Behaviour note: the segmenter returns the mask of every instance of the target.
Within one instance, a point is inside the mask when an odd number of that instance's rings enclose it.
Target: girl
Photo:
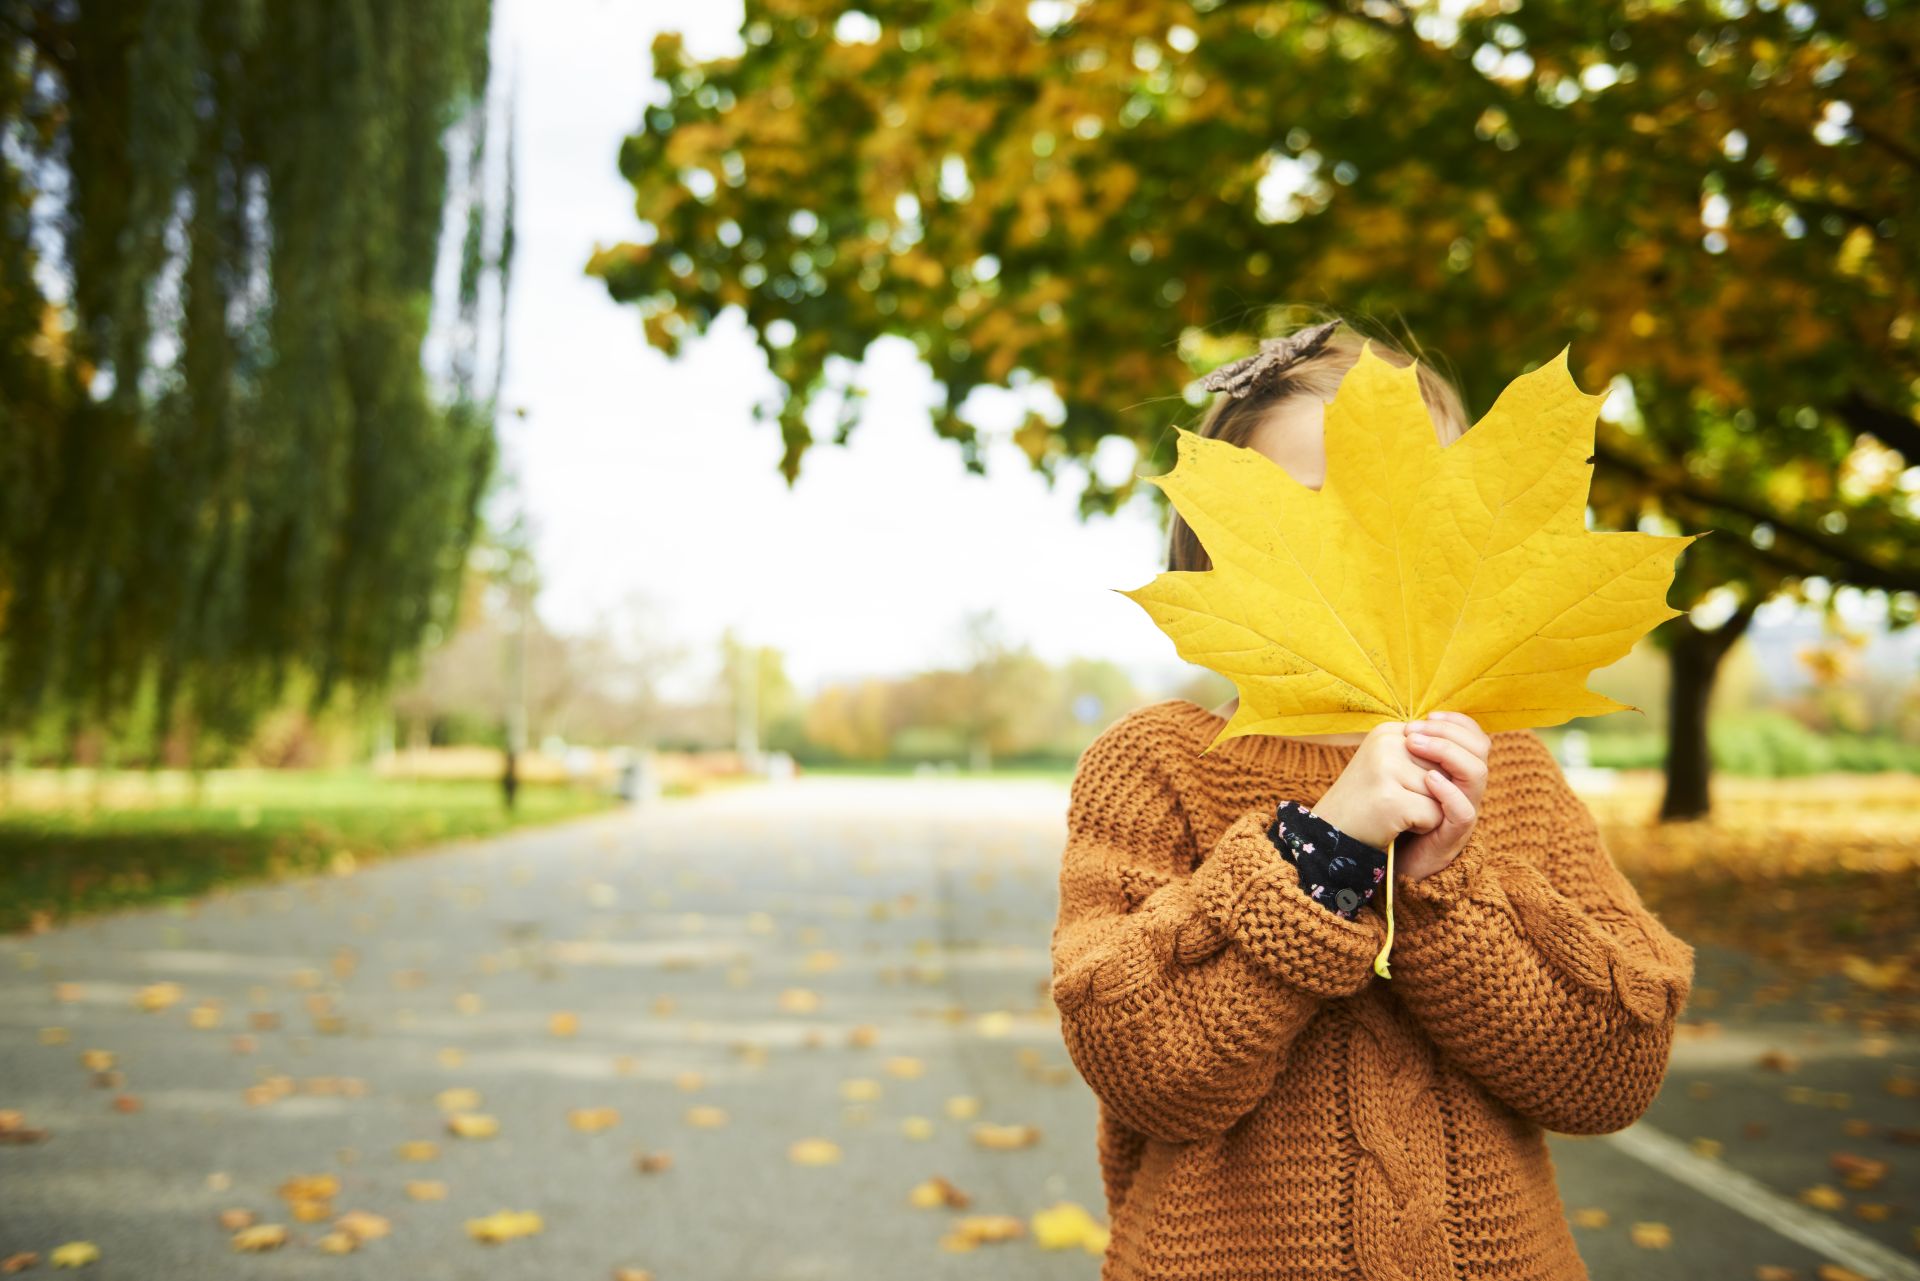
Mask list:
[[[1101,1280],[1571,1281],[1587,1277],[1564,1215],[1543,1133],[1603,1135],[1633,1124],[1661,1088],[1677,1018],[1692,986],[1694,953],[1641,903],[1542,740],[1530,730],[1485,734],[1469,716],[1446,712],[1353,735],[1235,737],[1201,757],[1233,712],[1171,699],[1130,712],[1088,746],[1072,783],[1051,984],[1070,1056],[1100,1101],[1099,1154],[1112,1229]],[[1333,320],[1275,342],[1207,379],[1218,395],[1198,431],[1260,451],[1312,489],[1324,482],[1323,405],[1356,360],[1360,339]],[[1467,430],[1458,394],[1422,362],[1418,378],[1443,445]],[[1371,968],[1387,932],[1375,895],[1396,833],[1392,980],[1379,980]],[[1169,568],[1207,570],[1207,555],[1176,515]],[[1401,368],[1410,357],[1375,338],[1374,350]]]

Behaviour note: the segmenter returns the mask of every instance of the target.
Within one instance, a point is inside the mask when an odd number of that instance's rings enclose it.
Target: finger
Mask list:
[[[1445,817],[1444,810],[1429,793],[1423,792],[1416,796],[1408,798],[1409,802],[1401,817],[1400,825],[1403,831],[1411,831],[1418,834],[1425,834],[1439,828]]]
[[[1458,743],[1467,750],[1485,759],[1490,742],[1484,734],[1455,720],[1441,719],[1441,713],[1434,713],[1429,718],[1407,722],[1407,735],[1421,734],[1431,738],[1439,738]]]
[[[1463,791],[1440,770],[1429,770],[1426,777],[1430,793],[1438,803],[1449,821],[1460,824],[1472,821],[1476,815],[1473,804]]]
[[[1484,756],[1490,749],[1492,737],[1473,718],[1463,713],[1452,711],[1437,711],[1430,715],[1458,725],[1469,732],[1472,740],[1469,745],[1477,743],[1477,752]]]
[[[1437,738],[1425,738],[1410,734],[1407,743],[1408,752],[1440,762],[1454,778],[1468,785],[1477,787],[1483,784],[1488,772],[1487,762],[1456,742]]]

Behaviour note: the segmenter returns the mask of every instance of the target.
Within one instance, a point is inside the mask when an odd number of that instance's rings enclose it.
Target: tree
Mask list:
[[[1203,368],[1247,349],[1271,301],[1331,303],[1355,318],[1387,316],[1442,347],[1470,402],[1485,406],[1508,380],[1571,342],[1582,383],[1630,390],[1637,411],[1601,425],[1592,509],[1603,526],[1722,531],[1684,557],[1673,602],[1701,614],[1655,633],[1672,651],[1675,694],[1667,814],[1705,812],[1705,733],[1691,700],[1764,598],[1848,584],[1883,593],[1892,623],[1913,621],[1920,567],[1911,553],[1920,523],[1920,363],[1914,199],[1920,168],[1915,26],[1904,8],[1735,0],[1595,4],[1572,0],[1480,4],[1453,18],[1434,5],[1373,0],[1159,0],[1122,6],[931,0],[865,15],[821,0],[747,4],[740,54],[695,62],[674,35],[654,42],[654,73],[668,90],[619,155],[643,216],[641,236],[592,257],[612,296],[641,306],[648,341],[670,354],[729,307],[743,313],[788,395],[778,414],[790,484],[813,440],[804,415],[883,334],[908,336],[947,391],[933,427],[985,467],[967,399],[976,386],[1050,386],[1064,411],[1030,418],[1014,438],[1050,479],[1113,436],[1133,442],[1144,466],[1116,485],[1084,473],[1082,512],[1112,512],[1173,462],[1169,402]],[[834,441],[851,438],[860,403],[851,397]]]
[[[342,10],[284,0],[0,0],[0,430],[0,721],[15,727],[51,708],[84,725],[130,706],[145,682],[157,683],[156,716],[218,728],[244,727],[302,672],[323,704],[341,687],[381,687],[398,659],[449,618],[494,452],[493,401],[500,360],[481,361],[485,285],[503,302],[512,247],[510,146],[505,194],[496,196],[487,126],[488,0],[431,0]],[[422,360],[435,318],[433,282],[447,224],[459,296],[441,323],[448,357],[432,383]]]

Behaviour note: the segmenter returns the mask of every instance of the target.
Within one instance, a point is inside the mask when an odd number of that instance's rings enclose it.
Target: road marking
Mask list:
[[[1802,1204],[1786,1199],[1750,1177],[1722,1163],[1698,1156],[1680,1141],[1642,1122],[1604,1137],[1618,1149],[1762,1225],[1874,1281],[1920,1281],[1920,1264]]]

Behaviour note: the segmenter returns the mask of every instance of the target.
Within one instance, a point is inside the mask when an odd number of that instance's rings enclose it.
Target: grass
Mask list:
[[[515,814],[506,814],[493,781],[387,781],[364,771],[215,771],[196,780],[176,772],[21,771],[0,783],[0,933],[32,928],[104,911],[193,898],[216,888],[349,867],[427,845],[598,812],[613,802],[598,792],[557,785],[522,786]]]

